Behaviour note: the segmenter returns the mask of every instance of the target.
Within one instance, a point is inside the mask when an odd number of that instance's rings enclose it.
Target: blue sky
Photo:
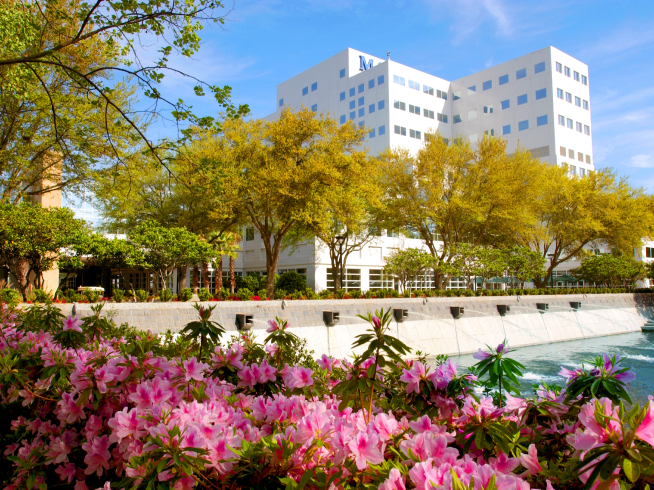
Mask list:
[[[645,187],[651,194],[654,190],[654,2],[634,0],[618,1],[564,0],[532,1],[482,0],[341,1],[337,0],[237,0],[226,4],[227,20],[223,29],[214,24],[207,25],[201,34],[203,41],[202,49],[193,59],[175,60],[176,66],[213,84],[231,85],[234,103],[248,103],[254,117],[261,117],[275,111],[276,85],[349,46],[383,58],[388,50],[393,60],[446,79],[452,80],[550,45],[557,47],[589,65],[595,167],[613,167],[620,175],[629,176],[632,185]],[[191,94],[191,85],[178,77],[165,78],[163,89],[191,103],[202,115],[214,115],[218,108],[208,97],[199,100]]]

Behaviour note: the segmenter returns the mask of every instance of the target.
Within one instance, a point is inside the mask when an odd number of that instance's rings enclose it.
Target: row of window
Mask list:
[[[573,95],[569,92],[565,92],[565,99],[564,98],[564,92],[561,88],[557,88],[557,97],[562,100],[567,100],[565,102],[572,103]],[[589,110],[589,102],[586,100],[582,100],[580,97],[574,96],[575,105],[578,107],[582,107],[586,110]]]
[[[582,177],[583,177],[587,174],[586,173],[590,174],[591,171],[580,167],[577,173],[577,167],[574,165],[569,165],[569,174],[572,175],[578,175]]]
[[[422,92],[428,95],[435,95],[443,100],[447,100],[447,91],[442,91],[429,86],[422,84]],[[405,78],[397,75],[393,75],[393,82],[399,85],[403,86],[407,86]],[[408,80],[408,88],[418,91],[421,91],[421,84],[412,80]]]
[[[546,125],[549,123],[547,114],[536,118],[537,127]],[[530,129],[530,124],[529,120],[525,120],[518,123],[518,131],[522,131]],[[502,135],[507,135],[512,133],[512,126],[513,125],[510,124],[502,126]],[[486,134],[494,135],[494,131],[490,129],[491,133],[486,132]]]
[[[407,134],[407,129],[404,127],[395,124],[394,129],[394,133],[402,136],[406,136]],[[422,135],[421,131],[416,130],[412,129],[409,129],[409,134],[408,132],[409,137],[420,140],[422,139]]]
[[[353,97],[358,93],[363,93],[365,90],[365,83],[362,83],[357,86],[349,89],[349,97]],[[385,83],[384,76],[385,75],[381,75],[377,77],[377,85],[381,85]],[[373,78],[368,81],[368,89],[371,89],[375,87],[375,78]],[[340,93],[340,101],[344,101],[346,98],[346,91]]]
[[[541,62],[534,65],[534,74],[546,71],[545,62]],[[527,68],[523,68],[516,71],[515,80],[526,78],[527,74]],[[493,88],[493,79],[482,82],[482,92]],[[498,81],[500,86],[510,82],[509,74],[504,75],[500,76]],[[467,95],[474,95],[477,91],[477,84],[469,87],[468,86]],[[453,100],[459,100],[461,97],[461,90],[453,93]]]
[[[558,124],[562,126],[566,126],[570,129],[576,129],[577,132],[582,133],[582,132],[586,135],[590,135],[590,128],[588,125],[584,125],[580,122],[575,123],[572,119],[564,117],[563,115],[558,115]]]
[[[421,107],[409,104],[409,112],[416,115],[421,115]],[[423,116],[431,119],[435,119],[435,115],[434,111],[423,108],[422,112]],[[401,101],[395,100],[394,103],[394,108],[406,111],[406,103]],[[437,113],[437,121],[447,123],[448,121],[448,115],[440,113]]]
[[[302,96],[304,96],[308,94],[309,92],[309,86],[302,88]],[[311,84],[311,91],[313,92],[317,90],[318,86],[317,82],[315,82]],[[282,105],[284,104],[280,104],[280,106]]]
[[[645,247],[646,257],[649,258],[654,258],[654,248],[652,247]]]
[[[563,73],[566,77],[571,77],[571,70],[569,67],[565,66],[558,62],[556,62],[556,71],[559,73]],[[574,70],[573,75],[574,80],[580,82],[584,85],[588,85],[588,80],[587,76],[583,75]]]
[[[373,103],[368,106],[368,113],[371,114],[377,110],[381,110],[385,109],[385,100],[380,100],[377,104]],[[365,116],[365,107],[359,107],[358,112],[358,117],[362,117]],[[357,111],[354,110],[349,113],[349,119],[352,120],[357,117]],[[341,115],[339,120],[340,124],[344,124],[346,121],[346,115]],[[363,98],[362,96],[359,100],[359,104],[360,106],[364,105]],[[351,101],[350,105],[350,109],[355,109],[354,102],[355,101]]]
[[[571,149],[567,149],[561,145],[560,150],[560,156],[566,157],[575,160],[575,151]],[[577,152],[577,161],[584,163],[584,154],[581,152]],[[585,163],[591,165],[591,159],[590,155],[586,154],[585,157]]]

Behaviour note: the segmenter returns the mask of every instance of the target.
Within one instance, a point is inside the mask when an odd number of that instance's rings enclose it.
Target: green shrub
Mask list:
[[[304,299],[304,295],[302,291],[295,291],[290,294],[290,298],[294,300],[299,300]]]
[[[307,299],[311,300],[315,300],[320,299],[320,296],[311,288],[307,287],[304,292],[304,295]]]
[[[83,300],[83,295],[79,293],[75,290],[71,288],[72,289],[68,289],[65,293],[65,297],[66,297],[68,302],[74,303],[79,302]]]
[[[200,301],[207,301],[212,300],[213,296],[209,290],[209,289],[205,288],[202,288],[198,289],[198,297]]]
[[[277,287],[291,293],[298,291],[304,291],[307,286],[306,281],[306,277],[303,275],[293,271],[290,271],[285,273],[280,276],[277,282]]]
[[[182,301],[184,302],[188,301],[192,298],[193,294],[192,289],[190,288],[184,288],[179,292],[178,297],[178,301]]]
[[[84,290],[84,295],[89,302],[91,303],[95,303],[100,299],[101,295],[100,291],[94,290],[86,290],[85,292]]]
[[[135,290],[134,294],[138,302],[147,302],[149,295],[148,291],[142,290]]]
[[[120,289],[113,289],[112,292],[112,296],[114,301],[118,303],[122,303],[125,297],[125,291]]]
[[[36,302],[43,303],[49,303],[52,299],[52,295],[48,292],[42,289],[35,289],[33,293],[35,297]]]
[[[164,302],[168,302],[172,300],[173,296],[173,294],[171,290],[167,289],[164,289],[159,292],[159,297],[160,301]]]
[[[274,299],[279,300],[283,299],[287,296],[287,292],[285,290],[281,289],[275,289],[274,292]]]
[[[262,299],[260,300],[265,300],[267,297],[267,293],[266,289],[261,289],[257,291],[257,295]]]
[[[251,291],[247,288],[240,288],[236,294],[236,297],[243,301],[250,300],[250,299],[253,295],[252,291]]]
[[[347,293],[346,289],[338,289],[335,293],[335,297],[338,299],[343,299]]]
[[[266,286],[264,281],[263,285],[261,282],[262,276],[255,274],[251,274],[241,279],[242,285],[238,288],[246,288],[252,291],[256,291]]]
[[[226,300],[231,294],[230,295],[230,290],[224,287],[222,289],[218,291],[214,294],[214,298],[218,299],[219,300]]]
[[[9,288],[4,289],[0,290],[0,301],[4,302],[12,306],[15,306],[21,302],[22,297],[19,291]]]

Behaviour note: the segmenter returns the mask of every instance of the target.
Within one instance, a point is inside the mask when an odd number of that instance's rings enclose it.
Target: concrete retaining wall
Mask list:
[[[342,358],[352,354],[351,346],[356,336],[364,332],[369,326],[356,315],[390,307],[407,309],[410,317],[404,323],[392,324],[392,331],[407,345],[430,355],[469,353],[487,345],[497,345],[506,337],[512,347],[540,344],[640,331],[643,324],[653,316],[654,308],[651,294],[604,294],[598,295],[472,297],[351,300],[283,301],[204,303],[216,307],[212,317],[229,331],[236,331],[235,317],[238,312],[254,316],[253,333],[264,338],[268,320],[277,316],[288,320],[291,331],[305,339],[318,356],[323,353]],[[187,323],[197,318],[197,313],[190,303],[125,303],[105,305],[105,310],[119,324],[125,322],[140,329],[150,329],[156,332],[179,331]],[[324,309],[340,312],[340,323],[332,327],[325,327],[322,317]],[[465,314],[458,320],[452,319],[449,306],[464,306]],[[76,309],[82,318],[92,313],[88,304],[79,304]],[[502,318],[497,311],[497,304],[509,304],[512,310]],[[535,303],[549,303],[549,311],[540,314]],[[570,301],[582,301],[582,309],[573,312],[570,307]],[[61,305],[63,311],[68,315],[73,305]]]

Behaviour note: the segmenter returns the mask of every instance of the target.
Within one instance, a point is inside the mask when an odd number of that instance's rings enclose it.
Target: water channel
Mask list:
[[[637,376],[636,380],[630,383],[628,391],[634,402],[644,403],[650,394],[654,395],[654,332],[642,332],[617,335],[518,348],[511,352],[510,356],[524,365],[526,369],[521,380],[521,390],[524,395],[533,395],[534,391],[531,385],[543,382],[564,386],[565,380],[557,374],[562,366],[571,369],[580,367],[581,363],[605,352],[611,355],[618,354],[624,358],[622,366],[633,366]],[[470,355],[451,356],[454,361],[459,363],[459,373],[478,361]]]

